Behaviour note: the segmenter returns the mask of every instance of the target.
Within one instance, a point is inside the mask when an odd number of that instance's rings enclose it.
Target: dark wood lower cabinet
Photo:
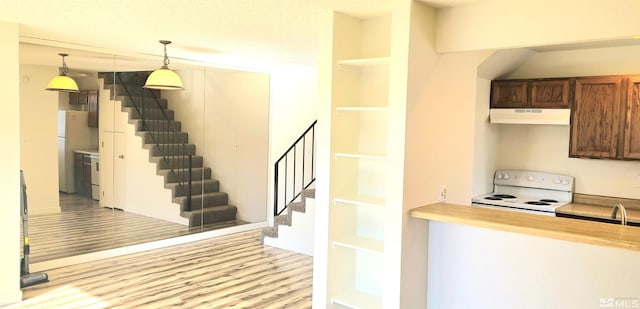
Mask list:
[[[81,153],[75,153],[74,158],[74,174],[75,194],[81,195],[90,198],[92,197],[91,168],[91,156],[87,154]]]
[[[84,195],[85,186],[84,185],[84,154],[80,153],[74,153],[74,182],[75,194]]]

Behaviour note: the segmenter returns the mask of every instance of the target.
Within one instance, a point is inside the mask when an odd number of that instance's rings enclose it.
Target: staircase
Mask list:
[[[274,168],[274,226],[265,228],[262,232],[264,244],[313,256],[315,200],[315,190],[313,185],[315,181],[315,130],[317,120],[312,123],[284,153],[276,162]]]
[[[219,191],[220,185],[219,181],[211,178],[211,168],[204,166],[204,158],[196,153],[196,145],[188,143],[188,132],[181,132],[181,122],[174,120],[174,111],[167,108],[168,104],[167,99],[160,99],[160,90],[149,90],[142,87],[150,72],[123,72],[111,73],[99,73],[99,78],[104,79],[104,87],[110,90],[115,96],[114,100],[122,102],[122,112],[128,113],[129,123],[135,126],[136,135],[142,138],[143,148],[148,150],[150,162],[155,163],[157,174],[163,176],[166,189],[171,190],[172,202],[179,205],[180,216],[188,219],[189,226],[198,226],[227,221],[236,220],[237,207],[228,204],[228,197],[227,193]]]
[[[300,194],[300,200],[289,203],[286,209],[286,214],[282,214],[274,217],[274,227],[267,227],[262,230],[263,242],[264,244],[308,255],[313,255],[313,249],[315,202],[315,189],[305,189]]]

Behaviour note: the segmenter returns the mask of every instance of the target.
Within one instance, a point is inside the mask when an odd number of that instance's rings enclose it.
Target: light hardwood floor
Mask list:
[[[23,290],[24,301],[8,308],[227,308],[311,308],[312,274],[312,257],[262,245],[260,230],[244,232],[171,247],[60,268],[48,271],[50,282]]]
[[[29,215],[30,262],[34,263],[127,246],[158,240],[171,238],[195,233],[239,225],[247,223],[240,221],[231,221],[193,228],[169,222],[118,210],[100,207],[97,201],[78,195],[61,193],[60,197],[61,213],[48,215]]]

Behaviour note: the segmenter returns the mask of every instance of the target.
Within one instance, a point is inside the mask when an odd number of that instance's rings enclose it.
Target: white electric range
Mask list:
[[[472,206],[490,208],[543,215],[551,216],[555,216],[555,209],[564,205],[572,201],[574,186],[574,178],[570,176],[550,173],[531,171],[507,170],[497,170],[494,175],[494,192],[472,198]]]

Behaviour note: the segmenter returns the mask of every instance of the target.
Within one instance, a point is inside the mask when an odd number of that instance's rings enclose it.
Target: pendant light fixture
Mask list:
[[[166,50],[166,46],[171,43],[171,41],[163,40],[158,41],[164,46],[164,60],[163,65],[160,69],[156,70],[150,74],[145,83],[144,88],[152,89],[169,90],[184,90],[183,84],[179,76],[173,71],[168,68],[170,62]]]
[[[68,68],[65,61],[65,57],[69,55],[64,53],[58,53],[62,58],[62,66],[60,75],[53,77],[49,82],[47,86],[46,90],[52,91],[69,92],[80,92],[76,82],[72,78],[67,75],[68,71]]]

